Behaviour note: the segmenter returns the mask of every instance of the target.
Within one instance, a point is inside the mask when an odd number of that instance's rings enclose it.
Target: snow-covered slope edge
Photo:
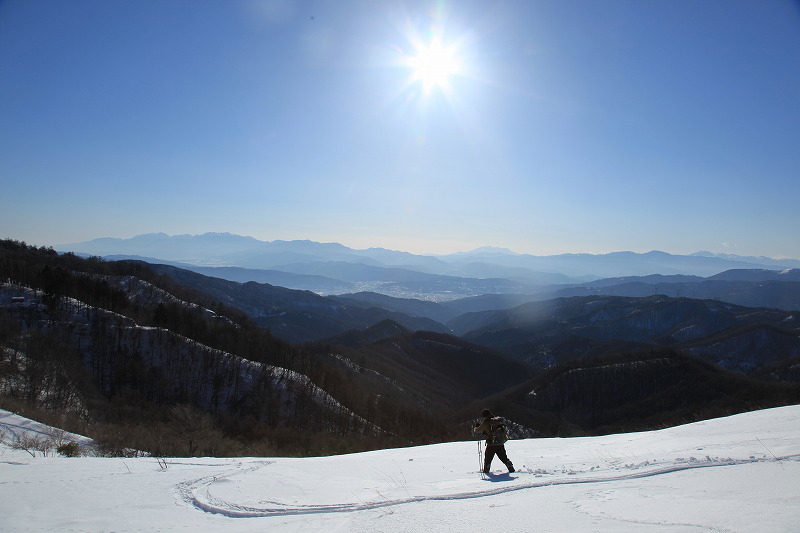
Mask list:
[[[488,477],[478,473],[478,442],[461,442],[320,458],[170,459],[166,465],[153,458],[130,459],[35,457],[0,445],[1,515],[4,531],[57,530],[104,531],[160,530],[291,531],[463,531],[502,526],[503,531],[792,531],[800,525],[800,406],[789,406],[716,419],[658,431],[587,438],[519,440],[507,443],[508,454],[520,471],[509,475],[497,469]]]
[[[55,454],[59,446],[72,442],[80,448],[82,455],[92,455],[94,442],[90,438],[37,422],[2,409],[0,409],[0,449],[9,448],[28,453],[31,457],[51,455]]]
[[[323,481],[302,489],[305,496],[314,495],[315,504],[295,505],[286,491],[284,469],[300,470],[307,460],[283,461],[247,470],[246,474],[230,473],[225,479],[237,478],[234,491],[230,483],[216,483],[217,479],[198,480],[179,491],[184,500],[200,509],[233,517],[243,517],[338,512],[382,508],[429,500],[445,501],[470,499],[549,486],[629,480],[699,468],[719,467],[769,462],[800,461],[800,408],[773,411],[769,417],[779,427],[768,429],[763,427],[764,413],[752,413],[657,431],[590,438],[525,440],[508,443],[507,449],[518,470],[512,474],[496,468],[491,475],[501,483],[487,483],[480,476],[477,461],[468,462],[467,458],[476,455],[476,442],[461,442],[374,453],[394,463],[389,475],[398,486],[392,487],[390,482],[379,490],[380,498],[370,498],[362,480],[353,480],[351,473],[357,471],[364,454],[309,460],[322,464],[316,467],[328,472]],[[282,494],[270,494],[270,481],[281,478]],[[429,473],[442,470],[444,474],[433,480]],[[494,467],[504,468],[497,459]]]

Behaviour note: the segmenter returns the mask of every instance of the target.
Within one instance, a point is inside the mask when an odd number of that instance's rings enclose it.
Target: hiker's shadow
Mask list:
[[[511,481],[518,478],[512,476],[511,473],[505,472],[507,473],[488,473],[484,474],[484,479],[488,481],[495,482],[500,482]]]

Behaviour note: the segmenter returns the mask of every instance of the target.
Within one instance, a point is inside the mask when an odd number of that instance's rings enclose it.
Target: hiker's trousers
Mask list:
[[[512,462],[508,459],[504,445],[487,445],[485,450],[484,467],[484,472],[489,472],[491,464],[495,455],[511,470],[513,466]]]

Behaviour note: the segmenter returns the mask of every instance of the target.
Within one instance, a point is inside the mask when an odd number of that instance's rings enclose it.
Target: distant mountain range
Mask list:
[[[750,373],[779,359],[800,357],[800,305],[792,310],[736,305],[715,299],[698,299],[660,294],[639,296],[591,294],[536,300],[520,295],[492,295],[440,303],[413,299],[401,299],[370,292],[324,297],[309,291],[300,291],[253,282],[240,283],[207,276],[168,265],[149,265],[155,272],[167,276],[182,286],[207,294],[215,300],[242,311],[258,324],[284,340],[298,344],[321,341],[354,346],[380,340],[384,331],[425,332],[453,335],[518,360],[544,367],[625,349],[639,350],[647,346],[672,347],[709,359],[719,366]],[[713,280],[693,283],[702,286],[728,283],[753,298],[758,295],[757,287],[768,287],[767,295],[785,286],[800,295],[800,282],[767,280],[763,282]],[[749,274],[757,280],[768,278],[768,270]],[[742,278],[746,273],[731,271],[720,277]],[[790,271],[772,276],[798,276],[800,271]],[[373,328],[380,323],[392,323],[395,327]],[[678,283],[678,287],[691,287],[692,283]],[[629,288],[628,283],[608,289]],[[754,290],[746,291],[748,282]]]
[[[379,302],[381,307],[414,316],[424,317],[442,323],[463,312],[510,308],[528,302],[560,297],[608,295],[639,297],[661,294],[670,296],[720,300],[746,306],[800,310],[800,261],[712,254],[705,252],[684,256],[655,252],[640,254],[625,252],[599,255],[571,254],[544,257],[516,254],[506,249],[488,248],[442,256],[422,256],[382,249],[354,250],[337,243],[318,243],[310,241],[263,241],[231,234],[208,233],[201,236],[150,234],[127,239],[101,239],[58,247],[65,251],[102,256],[108,259],[138,259],[155,264],[165,264],[211,277],[242,283],[253,282],[291,289],[310,291],[322,296],[341,295],[350,304],[369,307]],[[420,308],[420,301],[437,302],[447,305]],[[294,342],[306,338],[288,335]],[[340,333],[335,327],[331,334]]]
[[[80,243],[58,245],[57,250],[116,259],[139,259],[152,263],[170,264],[206,275],[243,283],[250,281],[315,292],[322,295],[341,294],[369,291],[401,298],[414,298],[441,302],[491,294],[516,294],[557,296],[557,290],[590,291],[602,286],[643,283],[639,290],[656,292],[663,286],[675,291],[686,290],[670,284],[692,282],[727,271],[783,270],[800,268],[800,260],[723,255],[700,252],[690,255],[676,255],[655,251],[646,253],[620,252],[605,254],[566,254],[547,256],[517,254],[509,250],[489,247],[446,255],[428,256],[377,248],[356,250],[337,243],[321,243],[305,240],[268,242],[226,233],[171,236],[156,232],[127,239],[102,238]],[[632,277],[665,276],[653,283],[654,279],[636,280]]]
[[[227,305],[242,311],[252,318],[258,325],[269,329],[272,334],[292,343],[306,343],[340,335],[351,329],[365,329],[382,320],[391,319],[410,331],[423,330],[441,332],[450,332],[443,324],[425,316],[409,315],[394,310],[362,305],[350,305],[329,297],[324,297],[309,291],[301,291],[253,282],[240,283],[207,276],[167,265],[151,265],[153,271],[167,276],[184,286],[202,292]]]
[[[665,417],[678,420],[698,414],[687,410],[697,409],[705,416],[716,416],[732,404],[793,401],[800,350],[800,312],[734,305],[713,299],[697,299],[660,294],[637,297],[586,295],[532,301],[526,295],[491,295],[439,303],[366,292],[329,297],[249,282],[241,284],[211,278],[169,266],[154,266],[155,270],[245,312],[276,335],[326,353],[355,371],[366,388],[391,388],[391,398],[427,408],[469,406],[465,413],[480,407],[469,400],[483,397],[528,426],[552,435],[649,427]],[[778,271],[758,270],[730,270],[709,279],[684,275],[639,277],[635,282],[644,286],[674,289],[707,284],[732,284],[740,290],[751,286],[795,287],[800,270]],[[627,287],[629,277],[597,281],[597,287]]]
[[[328,296],[246,279],[252,275],[313,277],[324,271],[355,287],[375,283],[443,292],[498,287],[511,291],[514,281],[506,278],[466,278],[384,263],[373,257],[362,262],[342,260],[352,254],[338,244],[282,243],[277,252],[330,249],[337,260],[294,262],[305,274],[233,266],[195,267],[244,276],[238,282],[155,261],[96,261],[4,240],[0,244],[0,315],[5,333],[0,340],[0,395],[46,402],[56,413],[94,411],[102,420],[118,415],[121,424],[129,424],[134,413],[143,429],[137,449],[163,453],[162,440],[149,438],[158,427],[151,417],[160,409],[180,403],[221,417],[216,423],[239,442],[273,441],[285,453],[345,452],[356,434],[381,446],[469,438],[469,419],[486,406],[504,413],[524,435],[558,435],[637,430],[759,407],[797,403],[800,392],[800,305],[794,305],[800,269],[733,268],[707,277],[686,273],[602,278],[583,283],[540,285],[533,294],[480,291],[477,296],[434,301],[363,291]],[[788,297],[786,307],[737,305],[724,299],[779,301]],[[697,298],[686,295],[703,289],[716,296]],[[457,259],[436,257],[432,261],[458,266]],[[643,292],[641,296],[608,293]]]

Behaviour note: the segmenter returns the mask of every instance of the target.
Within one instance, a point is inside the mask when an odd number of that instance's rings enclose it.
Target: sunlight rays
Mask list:
[[[412,55],[406,58],[406,64],[411,70],[412,81],[421,83],[423,90],[426,94],[435,89],[439,89],[447,93],[451,91],[451,79],[461,73],[462,62],[457,45],[452,44],[447,47],[438,39],[426,44],[419,44]]]
[[[407,16],[400,27],[404,42],[398,43],[395,49],[398,54],[395,65],[406,71],[407,75],[403,90],[425,100],[444,95],[449,101],[458,90],[459,82],[470,76],[470,42],[471,32],[466,28],[459,28],[449,17],[442,4],[428,13],[427,21],[421,23],[417,17]]]

